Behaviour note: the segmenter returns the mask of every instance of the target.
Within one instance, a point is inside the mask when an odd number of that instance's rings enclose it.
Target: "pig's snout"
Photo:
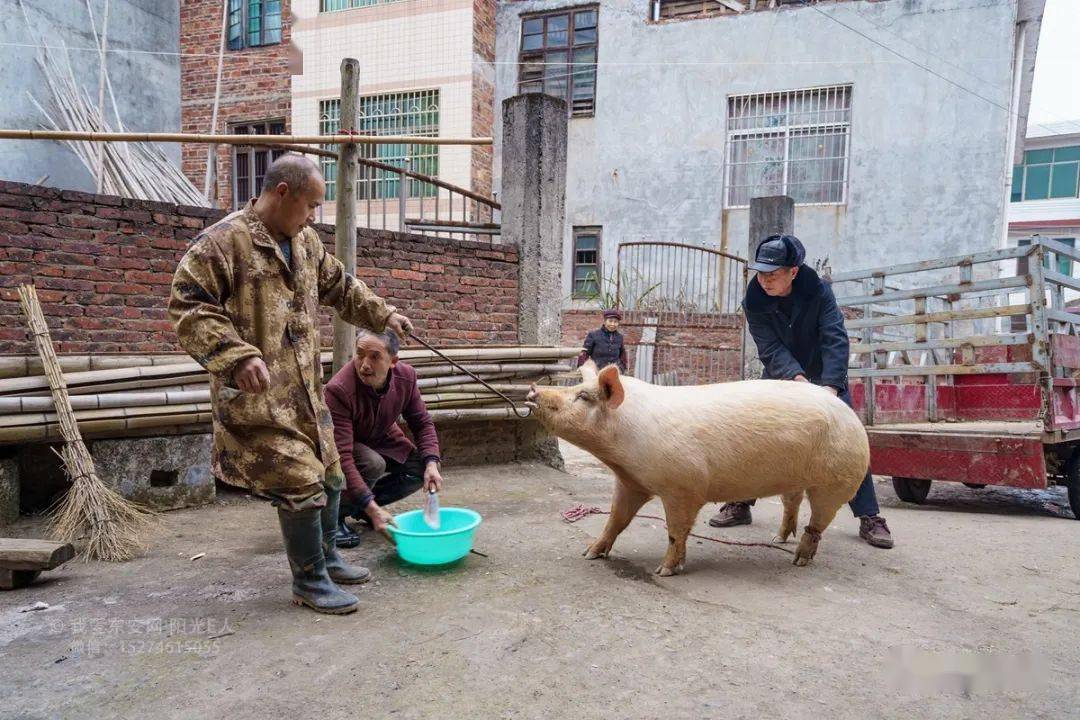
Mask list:
[[[534,410],[538,408],[537,401],[539,397],[536,384],[532,383],[529,391],[526,396],[526,406]]]

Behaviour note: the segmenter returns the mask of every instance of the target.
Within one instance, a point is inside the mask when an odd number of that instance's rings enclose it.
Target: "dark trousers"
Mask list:
[[[873,516],[879,514],[879,507],[871,474],[869,468],[855,495],[848,504],[855,517]],[[837,395],[842,400],[851,408],[852,404],[850,394],[846,388]],[[753,505],[756,500],[747,500],[748,504]]]
[[[355,444],[354,449],[354,459],[357,467],[374,495],[374,500],[381,508],[417,492],[423,485],[424,463],[419,451],[415,450],[401,463],[382,455],[362,444]],[[343,498],[341,515],[366,519],[362,508],[347,506]]]

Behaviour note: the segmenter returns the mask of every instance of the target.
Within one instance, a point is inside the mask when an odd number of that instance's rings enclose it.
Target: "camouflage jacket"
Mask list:
[[[291,269],[275,239],[250,205],[226,217],[200,234],[180,261],[172,283],[169,314],[182,347],[210,373],[214,436],[212,469],[221,480],[261,493],[268,489],[295,489],[321,480],[325,469],[340,459],[334,441],[332,420],[323,398],[318,305],[333,307],[345,321],[381,332],[394,310],[363,283],[345,272],[342,263],[326,251],[316,232],[309,226],[291,240]],[[255,356],[263,358],[270,373],[269,389],[261,394],[240,393],[231,376],[238,361]]]

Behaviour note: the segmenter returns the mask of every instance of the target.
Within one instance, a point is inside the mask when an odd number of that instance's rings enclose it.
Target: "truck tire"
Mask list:
[[[931,480],[899,477],[892,477],[893,486],[897,496],[903,501],[918,504],[923,504],[927,497],[931,484]]]

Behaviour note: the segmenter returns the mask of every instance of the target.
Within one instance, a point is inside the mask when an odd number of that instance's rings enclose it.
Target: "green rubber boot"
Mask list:
[[[294,604],[308,607],[320,613],[345,614],[355,611],[358,605],[357,597],[338,588],[331,579],[328,573],[322,546],[321,509],[316,508],[294,512],[278,508],[278,515],[293,579],[292,588]]]

